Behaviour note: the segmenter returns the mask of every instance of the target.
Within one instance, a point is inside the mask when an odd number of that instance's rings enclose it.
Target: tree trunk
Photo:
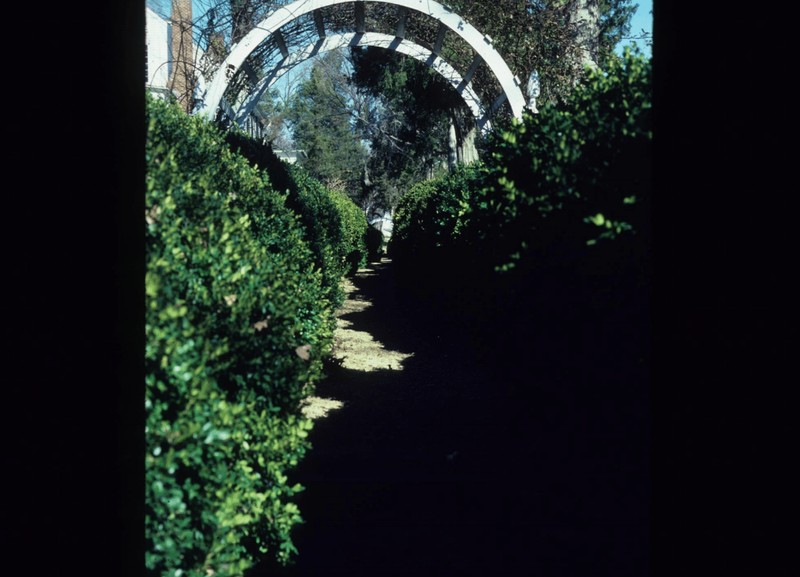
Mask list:
[[[459,162],[459,153],[458,132],[454,121],[451,117],[448,138],[448,167],[451,173],[453,172]]]
[[[476,145],[477,127],[473,125],[466,131],[459,146],[459,150],[460,162],[463,164],[469,164],[479,160],[479,156]]]
[[[599,43],[599,11],[598,0],[576,0],[571,18],[571,22],[576,26],[576,31],[577,35],[576,40],[582,51],[582,60],[584,65],[593,68],[597,68],[597,55]]]
[[[460,164],[469,164],[479,160],[479,156],[476,145],[477,129],[473,117],[459,109],[452,111],[450,117],[449,150],[448,164],[451,172]]]

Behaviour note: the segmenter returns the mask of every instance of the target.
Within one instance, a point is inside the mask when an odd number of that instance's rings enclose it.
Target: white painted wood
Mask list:
[[[299,0],[277,9],[261,22],[234,46],[210,84],[198,114],[211,118],[214,116],[230,80],[250,54],[267,38],[281,28],[307,13],[323,8],[352,2],[352,0]],[[510,106],[514,116],[520,118],[526,105],[526,100],[514,78],[513,74],[501,56],[494,48],[489,37],[482,34],[459,15],[441,4],[432,0],[381,0],[381,3],[395,5],[417,11],[437,20],[466,41],[488,66],[497,79]]]
[[[487,111],[471,84],[465,81],[451,65],[422,46],[387,34],[371,32],[366,34],[350,33],[328,35],[319,41],[291,54],[265,76],[251,92],[236,113],[235,120],[240,126],[250,114],[258,102],[274,83],[294,67],[311,58],[326,52],[350,46],[371,46],[395,51],[413,58],[427,65],[437,72],[455,88],[459,90],[460,95],[475,117],[477,123],[485,131],[491,129],[491,125],[486,116]]]
[[[167,90],[170,70],[169,64],[171,48],[168,34],[169,22],[147,6],[145,23],[146,29],[146,81],[148,87],[156,89]]]

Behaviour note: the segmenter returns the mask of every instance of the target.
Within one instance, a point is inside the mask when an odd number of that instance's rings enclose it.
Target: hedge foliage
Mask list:
[[[146,565],[149,575],[171,576],[239,575],[265,555],[286,563],[295,552],[290,532],[302,517],[292,497],[303,488],[289,481],[289,472],[310,448],[306,439],[312,423],[300,415],[299,403],[323,376],[323,358],[331,350],[338,275],[343,269],[340,255],[349,254],[357,243],[354,205],[305,179],[299,186],[328,208],[325,233],[313,247],[303,220],[290,206],[288,194],[274,189],[267,174],[230,149],[223,133],[202,120],[187,116],[174,106],[148,97],[146,161],[146,431]],[[332,262],[320,262],[319,255],[330,255]]]
[[[344,294],[341,289],[340,280],[343,275],[353,273],[366,263],[367,249],[366,245],[367,227],[366,216],[344,192],[325,188],[320,182],[312,177],[301,166],[285,164],[273,153],[269,144],[262,144],[239,132],[229,131],[226,135],[227,142],[238,152],[247,158],[254,166],[263,168],[270,176],[270,180],[277,190],[286,192],[288,206],[299,215],[305,238],[312,250],[315,263],[322,272],[326,295],[336,307],[343,302]]]
[[[390,243],[390,248],[393,259],[401,265],[425,268],[446,266],[445,259],[453,256],[453,252],[458,250],[463,216],[470,210],[469,206],[471,190],[479,180],[479,167],[475,165],[458,167],[452,174],[432,180],[417,183],[401,198],[396,209],[393,232]]]
[[[623,300],[647,283],[649,267],[652,130],[651,62],[639,53],[628,50],[621,58],[609,62],[604,70],[591,71],[566,104],[542,106],[538,115],[529,115],[492,135],[482,163],[461,168],[451,176],[418,184],[406,193],[397,207],[390,253],[411,288],[428,296],[447,295],[439,300],[463,313],[480,308],[497,322],[523,322],[522,309],[547,308],[547,299],[572,297],[598,309]]]
[[[615,239],[635,240],[638,247],[648,246],[652,129],[651,62],[638,53],[627,50],[622,58],[610,61],[604,70],[594,70],[575,91],[568,104],[557,107],[552,105],[543,106],[539,115],[530,115],[494,137],[481,180],[470,200],[471,211],[466,213],[461,234],[476,247],[490,242],[499,258],[495,265],[504,271],[520,265],[571,261],[577,255],[591,253],[584,247],[605,245]]]
[[[460,168],[452,175],[415,185],[402,197],[397,208],[391,248],[393,257],[408,267],[417,267],[419,255],[441,260],[468,256],[468,269],[484,268],[495,272],[570,262],[582,255],[603,252],[597,248],[612,240],[636,238],[638,247],[648,246],[652,131],[651,126],[651,62],[639,54],[628,50],[621,59],[611,61],[605,70],[591,72],[566,105],[544,105],[538,115],[527,114],[509,128],[492,136],[484,163]]]
[[[269,144],[262,144],[240,133],[231,131],[226,134],[226,139],[234,149],[250,160],[257,167],[262,167],[270,176],[270,180],[277,190],[286,192],[288,206],[300,216],[305,238],[312,250],[315,264],[321,269],[327,298],[337,307],[343,302],[344,294],[341,289],[340,280],[343,275],[353,273],[366,263],[367,251],[366,241],[368,224],[364,213],[343,191],[326,189],[320,182],[312,177],[301,166],[285,164],[273,153]]]
[[[347,196],[343,192],[333,189],[330,193],[331,199],[336,207],[340,222],[339,229],[341,233],[338,240],[339,258],[344,259],[345,269],[345,274],[352,275],[361,267],[366,266],[368,254],[368,236],[369,226],[364,212]]]

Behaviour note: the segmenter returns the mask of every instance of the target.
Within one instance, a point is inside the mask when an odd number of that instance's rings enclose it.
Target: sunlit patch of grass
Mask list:
[[[402,370],[402,365],[405,360],[413,356],[413,353],[403,353],[386,349],[382,344],[374,339],[372,335],[366,332],[354,330],[340,326],[336,331],[337,342],[334,354],[341,362],[342,368],[367,372],[378,370]]]
[[[312,420],[326,417],[331,410],[341,409],[345,404],[340,400],[311,396],[304,399],[301,403],[301,413],[307,418]]]

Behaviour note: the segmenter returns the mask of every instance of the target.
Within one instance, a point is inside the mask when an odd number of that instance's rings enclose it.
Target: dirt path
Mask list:
[[[480,359],[459,330],[447,325],[398,291],[390,261],[385,260],[359,272],[348,288],[349,296],[339,315],[336,361],[307,410],[317,417],[311,436],[313,448],[294,476],[306,489],[297,500],[305,521],[294,533],[300,554],[293,568],[259,567],[249,575],[308,576],[517,576],[643,576],[643,496],[626,494],[630,471],[615,470],[614,450],[628,450],[608,431],[603,444],[580,433],[588,427],[599,427],[586,407],[580,408],[568,396],[542,392],[528,395],[524,402],[510,395],[510,387],[497,379],[498,359]]]

